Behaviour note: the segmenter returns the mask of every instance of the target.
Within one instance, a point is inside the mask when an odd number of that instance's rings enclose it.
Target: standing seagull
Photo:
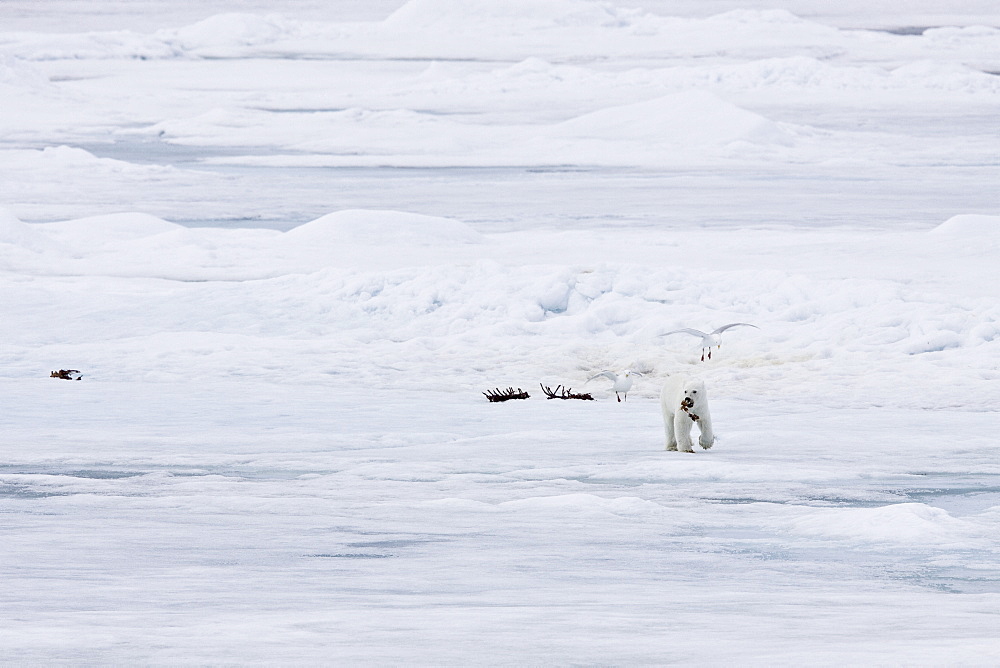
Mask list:
[[[586,382],[588,382],[602,376],[607,378],[613,382],[612,388],[616,393],[619,402],[623,401],[622,397],[619,393],[624,394],[627,401],[627,393],[631,388],[633,384],[633,380],[631,376],[641,376],[644,374],[630,370],[624,370],[621,374],[617,374],[611,371],[605,370],[589,378]]]
[[[701,338],[702,356],[700,361],[705,361],[706,351],[709,359],[711,359],[711,347],[721,347],[721,333],[729,329],[738,326],[748,326],[758,328],[757,326],[747,323],[731,323],[722,326],[714,330],[710,333],[706,333],[692,328],[685,328],[671,331],[661,335],[662,336],[678,333],[687,333]]]

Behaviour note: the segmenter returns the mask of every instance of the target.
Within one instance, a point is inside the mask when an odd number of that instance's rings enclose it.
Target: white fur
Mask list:
[[[691,436],[692,427],[698,423],[700,433],[699,444],[704,450],[710,448],[715,440],[709,408],[707,392],[703,381],[676,375],[668,378],[661,391],[661,402],[666,440],[666,449],[671,451],[694,452]],[[686,411],[682,410],[682,402],[690,397],[694,404]],[[697,422],[691,418],[692,414],[699,416]]]

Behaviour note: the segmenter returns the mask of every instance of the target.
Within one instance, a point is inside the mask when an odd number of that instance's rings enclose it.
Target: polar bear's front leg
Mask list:
[[[711,417],[707,410],[703,410],[703,414],[701,414],[698,422],[700,429],[699,444],[703,449],[707,449],[711,448],[715,440]]]
[[[678,410],[674,416],[673,424],[678,450],[684,452],[694,452],[691,437],[691,430],[694,422],[686,412]]]

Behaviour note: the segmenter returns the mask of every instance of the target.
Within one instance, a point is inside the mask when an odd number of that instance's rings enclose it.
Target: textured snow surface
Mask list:
[[[651,0],[630,6],[588,0],[135,2],[7,0],[0,4],[0,504],[4,660],[23,665],[992,665],[1000,663],[1000,395],[999,168],[1000,16],[990,2],[763,2]],[[701,377],[708,387],[718,443],[693,455],[665,451],[658,388],[675,372]],[[742,321],[703,362],[699,338],[669,331],[712,328]],[[643,373],[620,404],[606,379],[586,380],[603,369]],[[596,401],[546,400],[540,385],[592,393]],[[526,389],[531,398],[490,404],[484,391]],[[83,373],[79,382],[48,377],[62,368]]]

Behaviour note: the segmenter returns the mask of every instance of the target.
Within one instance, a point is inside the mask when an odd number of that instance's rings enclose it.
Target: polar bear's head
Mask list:
[[[703,381],[691,379],[685,382],[681,390],[681,397],[682,403],[686,403],[690,399],[690,405],[695,406],[704,406],[707,402],[707,392]]]

